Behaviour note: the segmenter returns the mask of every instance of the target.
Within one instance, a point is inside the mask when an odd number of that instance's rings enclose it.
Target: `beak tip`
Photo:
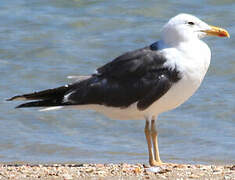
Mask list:
[[[224,37],[229,38],[230,38],[230,36],[228,32],[227,35],[226,33]]]
[[[230,38],[230,34],[228,32],[228,30],[227,32],[224,28],[222,32],[221,30],[221,34],[218,34],[222,37]]]
[[[227,30],[225,30],[225,29],[214,26],[210,26],[211,28],[211,30],[207,31],[206,31],[208,35],[218,36],[221,37],[225,37],[230,38],[230,36]]]

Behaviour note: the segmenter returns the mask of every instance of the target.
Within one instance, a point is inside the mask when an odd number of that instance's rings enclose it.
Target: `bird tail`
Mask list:
[[[20,100],[33,100],[33,101],[26,103],[21,104],[16,107],[17,108],[36,107],[48,107],[65,105],[67,104],[63,104],[63,100],[65,93],[69,91],[70,90],[72,85],[65,85],[67,86],[62,86],[57,88],[51,89],[49,89],[42,91],[26,94],[20,95],[15,96],[8,99],[7,100],[7,101]]]

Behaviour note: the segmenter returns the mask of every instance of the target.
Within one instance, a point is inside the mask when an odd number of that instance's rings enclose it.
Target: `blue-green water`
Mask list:
[[[223,27],[229,31],[231,38],[227,39],[213,37],[205,39],[212,50],[212,62],[208,73],[202,85],[195,95],[182,106],[173,111],[162,114],[158,121],[160,151],[162,160],[168,162],[191,163],[235,163],[235,47],[235,2],[231,0],[188,1],[184,0],[175,1],[169,0],[159,1],[95,0],[29,0],[0,1],[0,130],[0,162],[16,162],[20,161],[33,163],[40,162],[91,162],[98,163],[114,162],[147,163],[148,156],[144,133],[144,121],[123,121],[111,120],[97,113],[88,111],[65,110],[50,112],[39,112],[34,109],[13,109],[17,102],[5,102],[4,99],[14,95],[64,85],[70,81],[65,78],[69,75],[86,75],[92,73],[98,67],[126,51],[142,47],[158,40],[162,25],[171,17],[182,12],[191,13],[211,24]]]

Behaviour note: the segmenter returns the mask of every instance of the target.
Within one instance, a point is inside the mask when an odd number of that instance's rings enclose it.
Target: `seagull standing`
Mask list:
[[[161,165],[162,161],[160,159],[157,140],[158,134],[155,126],[155,122],[159,114],[173,109],[179,106],[192,96],[199,87],[209,67],[211,56],[210,48],[200,39],[208,35],[223,37],[229,37],[229,33],[224,29],[209,25],[194,16],[187,14],[179,14],[168,21],[163,28],[161,34],[161,39],[146,47],[125,53],[112,61],[97,69],[97,72],[87,77],[78,77],[75,83],[56,88],[12,97],[7,100],[31,100],[30,102],[19,105],[15,108],[38,107],[43,107],[43,110],[52,110],[70,107],[81,109],[91,109],[104,114],[112,119],[131,119],[135,120],[142,119],[146,119],[145,130],[145,134],[148,146],[149,162],[151,166]]]

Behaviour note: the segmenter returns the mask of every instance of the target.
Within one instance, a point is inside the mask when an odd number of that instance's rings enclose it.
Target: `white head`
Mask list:
[[[223,37],[229,37],[229,35],[227,31],[221,28],[215,27],[216,26],[211,26],[207,24],[198,18],[192,15],[188,14],[179,14],[168,21],[163,28],[162,33],[162,40],[166,43],[170,45],[174,45],[183,42],[194,40],[198,40],[208,35],[211,35]]]

